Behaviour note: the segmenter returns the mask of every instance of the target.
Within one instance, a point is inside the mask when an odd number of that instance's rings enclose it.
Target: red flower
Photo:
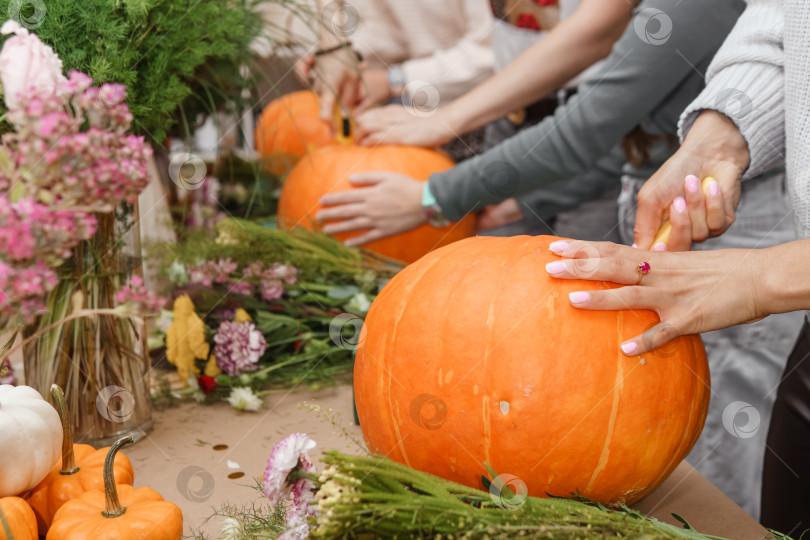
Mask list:
[[[516,27],[526,29],[537,31],[541,29],[538,21],[535,16],[529,13],[521,13],[517,18],[516,23]]]
[[[560,2],[557,0],[535,0],[535,3],[540,6],[545,6],[556,5]]]
[[[198,384],[201,391],[205,394],[209,394],[216,389],[218,385],[215,378],[210,376],[204,375],[200,375],[198,378]]]

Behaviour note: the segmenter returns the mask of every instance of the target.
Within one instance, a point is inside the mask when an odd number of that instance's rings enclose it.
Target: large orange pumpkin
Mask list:
[[[22,499],[18,497],[5,497],[0,499],[0,540],[35,540],[38,538],[37,531],[37,522],[33,511],[27,503]],[[10,537],[6,531],[6,526],[11,534]]]
[[[485,461],[499,474],[515,475],[525,483],[531,496],[567,495],[578,492],[598,502],[631,504],[644,496],[667,477],[692,448],[704,425],[710,393],[708,366],[700,337],[684,336],[666,346],[640,356],[626,357],[619,349],[620,343],[658,324],[658,317],[650,311],[581,311],[569,305],[568,292],[617,287],[609,283],[551,279],[544,264],[557,259],[547,248],[557,238],[520,236],[509,238],[480,237],[464,240],[431,253],[392,278],[372,305],[361,333],[354,374],[357,409],[362,432],[370,450],[420,470],[474,487],[481,487],[481,476],[486,474]]]
[[[316,212],[321,208],[318,201],[324,194],[354,189],[347,176],[355,173],[371,171],[386,171],[400,173],[424,181],[433,173],[447,170],[454,165],[453,161],[444,155],[432,150],[415,147],[384,145],[372,148],[357,146],[338,146],[323,148],[305,159],[301,160],[286,179],[278,205],[278,217],[280,225],[288,227],[301,226],[312,228],[317,225],[314,221]],[[383,255],[407,262],[413,262],[431,250],[470,236],[473,232],[475,223],[471,215],[459,222],[438,229],[426,224],[402,234],[369,243],[363,246]],[[343,240],[360,233],[346,233],[335,235],[339,239]]]
[[[321,147],[336,144],[336,139],[332,136],[330,125],[319,118],[319,103],[317,95],[310,91],[298,91],[283,96],[270,103],[260,115],[255,131],[255,140],[256,148],[270,172],[280,175],[288,171],[302,157]]]

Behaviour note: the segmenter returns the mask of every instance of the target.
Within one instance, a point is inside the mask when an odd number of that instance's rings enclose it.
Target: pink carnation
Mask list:
[[[266,341],[263,335],[252,322],[242,322],[222,321],[213,339],[215,343],[214,353],[218,365],[224,372],[231,376],[236,376],[245,372],[257,369],[257,363],[264,354],[266,349]]]

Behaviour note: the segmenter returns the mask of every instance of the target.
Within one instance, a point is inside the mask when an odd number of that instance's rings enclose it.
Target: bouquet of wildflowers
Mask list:
[[[497,476],[491,469],[492,480],[482,477],[482,490],[471,488],[418,471],[380,456],[355,456],[327,450],[320,460],[326,467],[319,473],[309,453],[317,445],[305,433],[294,433],[278,443],[271,452],[261,483],[267,504],[267,515],[247,512],[229,512],[222,525],[223,539],[276,538],[287,540],[309,538],[441,538],[446,539],[503,538],[563,539],[600,538],[657,540],[682,539],[701,540],[718,539],[697,532],[684,522],[687,528],[681,528],[658,521],[626,507],[612,509],[576,496],[571,499],[558,497],[540,498],[527,496],[525,484],[504,479],[510,475]]]

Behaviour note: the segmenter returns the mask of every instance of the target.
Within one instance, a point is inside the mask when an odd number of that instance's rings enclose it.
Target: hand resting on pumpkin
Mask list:
[[[324,226],[323,231],[328,234],[365,230],[363,234],[347,239],[345,243],[351,246],[356,246],[413,229],[427,220],[421,205],[423,183],[401,174],[386,172],[357,173],[348,178],[353,184],[366,187],[325,195],[320,200],[321,205],[330,207],[319,211],[315,216],[319,221],[342,220]]]
[[[546,270],[554,278],[606,281],[627,285],[619,289],[570,293],[571,305],[580,309],[605,310],[646,309],[655,311],[662,321],[643,334],[625,342],[620,347],[627,356],[637,355],[658,347],[682,335],[695,334],[755,321],[772,314],[810,308],[810,280],[806,280],[806,269],[810,263],[810,240],[801,240],[766,249],[744,249],[691,252],[653,252],[605,242],[599,243],[560,240],[551,244],[549,249],[563,258],[547,265]],[[652,269],[639,280],[638,265],[646,260]]]

